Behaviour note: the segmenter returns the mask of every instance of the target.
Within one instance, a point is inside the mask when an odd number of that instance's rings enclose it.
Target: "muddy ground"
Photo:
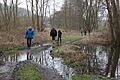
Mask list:
[[[99,32],[94,32],[90,33],[90,35],[84,36],[81,37],[83,38],[79,40],[74,42],[74,44],[92,44],[105,45],[110,45],[111,41],[111,39],[110,34]]]
[[[40,65],[39,66],[36,62],[30,61],[22,61],[24,62],[14,63],[7,63],[4,65],[0,66],[0,80],[18,80],[16,77],[16,72],[22,67],[24,66],[22,65],[29,64],[33,64],[36,68],[36,69],[42,76],[43,80],[66,80],[62,78],[63,77],[59,75],[55,69],[50,69],[44,66]]]
[[[110,44],[110,42],[109,38],[97,33],[96,37],[94,34],[96,33],[91,33],[91,35],[83,36],[80,40],[67,44],[65,44],[61,47],[63,52],[62,55],[62,56],[66,62],[64,63],[66,64],[70,65],[69,64],[75,67],[77,66],[78,67],[80,66],[75,64],[77,64],[84,63],[84,59],[86,62],[86,58],[87,60],[89,56],[89,58],[92,57],[88,54],[84,54],[82,51],[83,48],[84,49],[84,47],[82,48],[80,45],[83,44],[87,45],[88,44],[99,44],[106,45]],[[1,65],[0,68],[0,79],[3,80],[16,80],[15,78],[16,74],[14,74],[21,66],[22,68],[22,65],[29,63],[33,64],[35,65],[37,70],[41,73],[42,73],[42,75],[44,79],[45,80],[65,80],[62,78],[63,77],[59,75],[56,70],[52,69],[49,69],[41,65],[38,65],[37,63],[30,61],[26,61],[22,62],[16,63],[11,63],[5,62],[5,64]],[[83,65],[82,67],[84,67]],[[77,70],[79,70],[78,68]]]

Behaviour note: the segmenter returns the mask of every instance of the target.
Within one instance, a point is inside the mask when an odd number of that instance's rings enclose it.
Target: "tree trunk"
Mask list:
[[[39,20],[38,10],[38,6],[39,0],[36,0],[36,12],[37,24],[37,31],[39,32],[40,31]]]
[[[28,1],[26,0],[27,12],[28,19],[30,19],[29,11],[28,6]]]
[[[115,77],[116,67],[117,69],[119,57],[120,47],[115,47],[115,53],[113,53],[113,57],[112,61],[111,72],[110,77]]]
[[[33,1],[35,0],[30,0],[32,1],[31,4],[32,17],[32,26],[34,29],[35,30],[36,30],[35,26],[34,17],[34,6]]]
[[[120,32],[119,29],[120,31],[119,22],[119,12],[118,14],[119,10],[118,12],[117,7],[115,3],[115,0],[106,0],[109,17],[109,19],[111,34],[113,44],[112,47],[114,48],[115,52],[114,53],[110,54],[111,56],[109,56],[110,59],[111,57],[112,56],[112,63],[111,62],[110,60],[108,60],[108,64],[106,68],[106,75],[108,75],[109,70],[110,69],[110,73],[110,77],[115,77],[116,67],[117,69],[119,57],[120,47],[120,37],[117,36],[120,36]],[[111,3],[112,8],[111,10],[110,4]],[[110,68],[110,64],[111,66],[111,70]],[[112,13],[111,11],[112,9]],[[112,55],[112,54],[113,54],[113,57]]]
[[[120,46],[120,37],[117,36],[120,36],[120,34],[119,29],[120,31],[119,22],[119,16],[116,4],[115,5],[115,0],[111,0],[112,9],[113,13],[113,17],[112,14],[110,12],[109,0],[106,0],[107,5],[109,12],[109,16],[111,22],[113,22],[109,24],[113,24],[112,23],[115,25],[110,25],[112,29],[114,32],[114,36],[113,34],[114,38],[113,36],[114,39],[113,44],[114,42],[113,48],[114,46],[115,52],[113,55],[111,69],[110,73],[112,73],[110,75],[111,77],[115,77],[115,74],[118,63],[119,58]],[[111,18],[111,16],[112,16],[112,17]],[[114,28],[112,28],[112,27],[113,27]]]
[[[68,28],[67,21],[67,0],[65,0],[65,8],[64,12],[65,18],[64,16],[65,22],[65,28],[67,29]]]
[[[111,39],[111,43],[115,42],[114,41],[114,35],[113,30],[113,26],[112,13],[110,9],[110,4],[108,0],[106,0],[107,7],[108,13],[108,17],[109,19],[108,20],[110,25]],[[108,74],[110,70],[111,67],[110,67],[112,64],[112,58],[114,50],[113,52],[113,46],[111,46],[111,51],[108,56],[108,62],[106,66],[106,71],[105,76],[108,76]]]

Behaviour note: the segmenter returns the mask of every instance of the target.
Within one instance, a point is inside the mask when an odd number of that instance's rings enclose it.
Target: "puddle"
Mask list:
[[[109,54],[108,50],[102,49],[106,47],[100,46],[96,48],[96,55],[98,59],[98,61],[100,65],[101,68],[105,69],[106,67],[107,62],[108,64],[108,52]]]
[[[43,65],[44,66],[48,66],[46,67],[51,68],[56,69],[59,74],[63,76],[62,77],[66,79],[67,80],[71,80],[72,74],[73,76],[73,71],[75,71],[71,68],[70,68],[63,64],[63,59],[62,58],[52,57],[50,54],[50,53],[52,49],[52,47],[48,45],[44,45],[46,46],[46,49],[40,52],[36,53],[31,53],[31,51],[29,50],[24,50],[16,54],[6,55],[3,59],[3,61],[8,62],[18,62],[22,61],[29,60],[29,59],[34,61],[38,63],[39,64]],[[32,49],[36,48],[38,47],[32,47]]]
[[[99,69],[101,69],[101,72],[104,72],[106,67],[106,65],[108,62],[108,56],[110,52],[110,47],[98,45],[82,45],[81,50],[83,53],[92,54],[90,55],[96,56],[91,58],[91,64],[93,68],[93,64],[96,63],[100,66]],[[116,72],[116,77],[118,77],[119,79],[120,75],[120,60],[119,58],[118,66]]]
[[[108,56],[110,52],[110,49],[102,46],[100,46],[96,48],[96,54],[98,58],[101,68],[104,69],[106,68],[106,64],[108,63]],[[120,58],[118,64],[116,71],[116,77],[120,78]]]
[[[49,45],[45,45],[46,47],[46,49],[40,52],[36,53],[31,53],[31,51],[29,50],[23,50],[20,52],[16,54],[6,55],[3,59],[3,61],[10,62],[17,62],[24,61],[30,59],[38,63],[39,64],[44,65],[42,66],[47,66],[48,68],[52,68],[57,70],[57,72],[61,75],[67,80],[72,80],[71,78],[73,74],[74,70],[71,68],[70,68],[63,64],[63,60],[62,58],[52,57],[50,54],[50,53],[52,49],[53,48]],[[90,65],[93,65],[94,67],[94,63],[92,62],[97,62],[102,70],[105,70],[107,62],[108,62],[108,56],[109,52],[110,52],[108,47],[95,45],[94,46],[92,45],[80,45],[80,49],[83,53],[87,54],[85,53],[96,56],[92,58],[94,59],[91,59],[90,61]],[[120,76],[120,59],[119,61],[118,68],[116,72],[117,77],[119,74]],[[32,48],[32,49],[37,48],[37,46],[33,47]],[[83,66],[83,68],[81,67],[82,69],[81,70],[86,67]],[[88,69],[88,64],[87,67]]]

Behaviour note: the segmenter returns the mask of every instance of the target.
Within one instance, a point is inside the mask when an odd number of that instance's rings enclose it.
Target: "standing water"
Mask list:
[[[110,51],[110,47],[106,46],[96,45],[81,45],[84,47],[82,49],[84,53],[87,53],[96,57],[93,57],[89,60],[91,60],[91,64],[93,68],[95,66],[92,64],[97,63],[99,66],[100,71],[104,74],[101,75],[104,75],[107,63],[108,63],[108,57],[110,53],[111,49]],[[120,58],[118,64],[116,71],[116,77],[119,78],[120,76]],[[93,62],[93,60],[94,60],[94,61]]]
[[[46,48],[44,50],[36,52],[32,52],[31,50],[39,47],[34,47],[30,50],[23,50],[20,52],[15,54],[7,55],[3,58],[3,61],[10,62],[18,62],[28,60],[32,60],[38,63],[39,64],[40,64],[49,68],[56,69],[59,74],[63,76],[62,77],[66,79],[67,80],[72,80],[72,78],[71,78],[73,75],[74,70],[71,68],[70,68],[63,64],[63,59],[61,58],[53,57],[50,55],[51,49],[52,51],[52,46],[48,45],[45,45]],[[86,53],[91,55],[95,55],[96,58],[94,58],[92,59],[91,57],[91,65],[94,65],[93,61],[94,62],[98,62],[96,63],[99,64],[100,68],[104,71],[107,63],[108,61],[109,48],[104,46],[92,45],[83,45],[81,46],[80,47],[80,51],[81,51],[86,54]],[[117,77],[119,74],[120,76],[120,62],[119,60],[118,68],[116,72]],[[94,61],[92,60],[94,59]]]
[[[53,57],[50,55],[51,49],[52,51],[52,46],[48,45],[47,44],[45,50],[43,50],[39,52],[35,53],[30,50],[24,50],[16,54],[6,55],[3,59],[3,61],[10,62],[18,62],[28,60],[32,60],[38,63],[39,64],[40,64],[49,68],[56,69],[59,74],[64,78],[67,80],[71,80],[72,74],[73,76],[73,71],[75,71],[71,68],[70,68],[63,64],[63,59],[61,58]],[[38,47],[33,47],[30,49],[34,49]]]

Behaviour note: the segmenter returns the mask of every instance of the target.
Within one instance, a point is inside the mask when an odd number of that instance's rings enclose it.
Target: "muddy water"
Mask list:
[[[81,45],[81,50],[83,53],[92,55],[91,59],[90,60],[90,66],[93,67],[94,67],[94,64],[100,65],[99,66],[100,71],[104,74],[101,75],[104,75],[106,66],[108,62],[108,56],[110,52],[110,47],[108,46],[95,45],[91,44],[93,45]],[[116,72],[116,77],[120,78],[120,60],[119,58],[118,66]]]
[[[3,59],[3,61],[10,62],[18,62],[28,60],[32,60],[38,63],[39,64],[41,64],[48,67],[48,68],[52,68],[57,70],[57,72],[61,75],[67,80],[71,80],[72,75],[75,75],[73,74],[74,70],[71,68],[70,68],[63,64],[63,60],[62,58],[52,57],[50,54],[51,49],[52,51],[52,47],[50,45],[46,45],[46,49],[42,51],[36,53],[32,53],[32,51],[30,50],[23,50],[18,53],[9,55],[6,55]],[[91,61],[90,62],[90,66],[94,68],[93,69],[92,71],[96,70],[95,69],[95,67],[94,67],[96,64],[99,65],[99,70],[100,68],[101,72],[104,72],[105,70],[106,65],[108,61],[108,55],[110,51],[109,47],[102,46],[98,45],[80,45],[80,49],[79,50],[85,54],[89,54],[93,56],[89,59],[88,60],[87,62]],[[119,76],[120,74],[120,62],[119,60],[118,68],[116,72],[116,76]],[[83,66],[83,68],[88,69],[89,67],[87,63],[87,66]],[[37,45],[36,47],[32,47],[32,49],[37,48]],[[82,67],[81,66],[81,71],[83,71]],[[86,72],[85,71],[80,73],[84,73],[84,72],[86,73],[87,71]]]
[[[106,65],[108,61],[108,56],[110,49],[109,51],[109,47],[98,45],[88,44],[90,45],[86,44],[80,44],[82,45],[78,45],[80,46],[79,50],[84,54],[86,55],[86,53],[88,57],[86,59],[85,57],[85,62],[84,62],[82,66],[81,64],[81,67],[79,71],[80,71],[79,74],[84,74],[88,73],[89,74],[90,73],[103,75],[106,67]]]
[[[110,48],[106,47],[108,48],[102,46],[98,46],[100,47],[97,47],[96,52],[96,54],[98,58],[100,65],[101,68],[104,69],[106,68],[106,64],[108,63],[108,56],[110,52]],[[120,78],[120,58],[119,60],[116,72],[116,77]]]
[[[30,50],[24,50],[20,52],[15,54],[7,55],[3,58],[3,61],[8,62],[18,62],[28,60],[32,60],[38,63],[39,64],[40,64],[49,68],[51,68],[56,69],[59,74],[63,76],[61,77],[63,77],[67,80],[71,80],[71,78],[73,74],[73,69],[68,67],[67,66],[63,64],[63,59],[62,58],[52,57],[50,54],[50,53],[52,49],[53,48],[49,45],[46,45],[46,49],[36,53],[32,53],[32,51]],[[36,48],[38,47],[32,47],[32,49]]]

